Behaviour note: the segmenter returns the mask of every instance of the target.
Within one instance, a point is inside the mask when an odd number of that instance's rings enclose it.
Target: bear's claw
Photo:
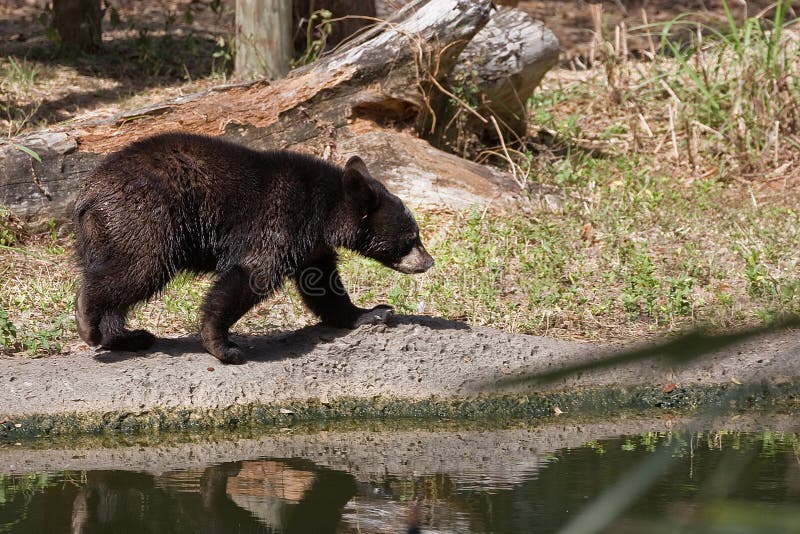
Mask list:
[[[393,307],[386,305],[380,305],[362,313],[356,321],[354,327],[358,327],[362,325],[388,323],[391,318],[394,314]]]

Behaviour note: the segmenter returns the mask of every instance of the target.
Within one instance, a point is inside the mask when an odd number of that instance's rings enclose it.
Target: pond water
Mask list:
[[[99,532],[242,533],[406,532],[410,523],[417,523],[421,532],[492,532],[496,533],[557,532],[589,508],[590,504],[658,452],[670,461],[648,489],[641,490],[605,530],[611,532],[800,532],[800,434],[791,432],[722,430],[692,433],[652,429],[611,438],[585,439],[608,432],[586,432],[570,424],[544,432],[533,428],[470,431],[320,432],[195,445],[141,446],[129,443],[121,447],[83,451],[32,449],[20,454],[21,445],[2,446],[0,474],[0,532],[21,533]],[[80,469],[93,464],[99,469]],[[59,464],[69,469],[54,470]]]

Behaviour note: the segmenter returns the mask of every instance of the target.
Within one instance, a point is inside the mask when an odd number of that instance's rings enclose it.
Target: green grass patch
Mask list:
[[[511,212],[483,211],[418,213],[423,239],[437,262],[432,270],[421,276],[403,275],[352,253],[343,253],[341,267],[344,283],[356,303],[365,307],[387,302],[402,314],[430,314],[511,331],[593,339],[639,338],[692,326],[731,327],[748,325],[800,310],[800,215],[791,198],[777,195],[768,203],[753,202],[750,196],[718,179],[677,184],[669,170],[654,173],[654,160],[645,156],[594,158],[578,153],[541,167],[538,177],[546,185],[559,184],[563,193],[560,208],[553,212],[534,203]],[[72,240],[54,228],[22,248],[12,247],[0,251],[6,266],[0,285],[0,329],[5,347],[31,354],[54,353],[67,341],[77,341],[71,317],[75,274],[68,255]],[[164,335],[197,333],[199,309],[211,279],[180,274],[152,302],[133,310],[132,323]],[[247,314],[236,326],[238,333],[259,334],[315,323],[290,283],[285,289]]]
[[[512,213],[472,211],[445,217],[438,215],[420,217],[437,264],[430,273],[416,278],[401,276],[364,259],[351,258],[344,268],[344,278],[364,306],[382,296],[404,313],[424,312],[515,331],[594,337],[627,337],[694,325],[731,326],[798,310],[798,250],[790,245],[799,239],[797,214],[788,207],[761,209],[736,201],[723,184],[699,183],[688,188],[676,187],[671,176],[649,176],[625,158],[576,163],[561,213],[534,210]],[[549,179],[560,180],[556,167]],[[751,230],[742,234],[743,219]],[[727,204],[719,199],[731,196]]]

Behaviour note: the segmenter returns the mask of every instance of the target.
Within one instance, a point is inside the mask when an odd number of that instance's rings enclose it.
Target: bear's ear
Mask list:
[[[366,177],[371,177],[371,176],[364,161],[358,156],[351,156],[345,165],[345,171],[350,170],[355,171],[359,173]]]
[[[345,165],[343,179],[343,183],[346,193],[356,199],[360,205],[365,208],[367,214],[377,209],[380,204],[380,192],[376,186],[377,182],[370,174],[363,160],[357,156],[352,156]]]

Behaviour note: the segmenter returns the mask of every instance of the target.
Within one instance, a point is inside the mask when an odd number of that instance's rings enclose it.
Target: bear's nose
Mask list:
[[[434,260],[424,247],[420,246],[420,251],[423,259],[421,263],[420,270],[416,273],[421,273],[426,271],[430,269],[434,264]]]
[[[412,274],[417,274],[424,273],[433,266],[434,260],[423,246],[420,244],[415,247],[412,251],[416,256],[414,264],[411,271]]]
[[[394,269],[407,274],[417,274],[425,272],[433,265],[434,261],[421,244],[413,247],[400,261],[390,266]]]

